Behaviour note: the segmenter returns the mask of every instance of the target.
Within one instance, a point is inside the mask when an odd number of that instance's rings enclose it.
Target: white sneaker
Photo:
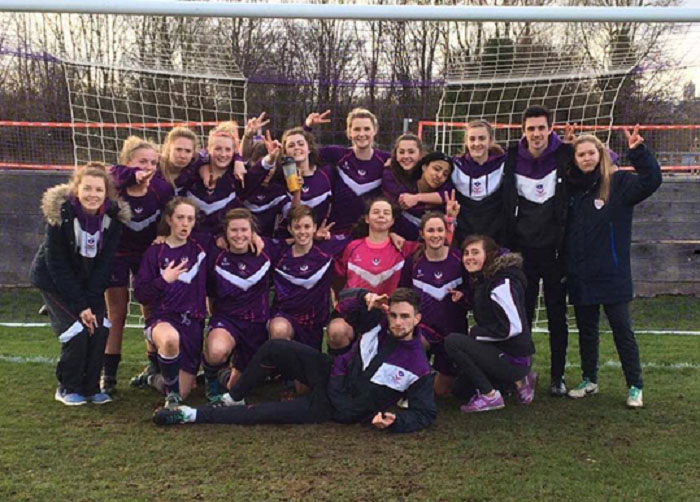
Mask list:
[[[221,401],[225,407],[234,406],[246,406],[246,402],[245,399],[242,399],[237,401],[233,399],[229,393],[226,393],[221,396]]]
[[[587,378],[584,378],[577,386],[572,389],[568,391],[567,395],[571,398],[578,399],[591,395],[598,393],[598,384],[591,381]]]
[[[643,394],[642,390],[632,385],[629,389],[627,398],[626,403],[627,407],[632,408],[639,408],[643,407]]]

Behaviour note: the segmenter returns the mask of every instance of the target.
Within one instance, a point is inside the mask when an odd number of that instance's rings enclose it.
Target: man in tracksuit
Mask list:
[[[506,238],[505,245],[521,253],[524,260],[523,267],[527,280],[525,303],[528,320],[531,326],[537,301],[540,278],[543,283],[551,352],[551,395],[562,396],[566,394],[564,375],[568,337],[565,275],[562,250],[567,209],[566,172],[573,163],[573,147],[563,141],[553,132],[551,112],[544,107],[530,107],[524,112],[522,122],[523,138],[508,150],[504,175],[504,205],[506,213]]]
[[[413,432],[429,426],[436,416],[432,378],[429,365],[419,336],[413,331],[420,321],[417,296],[411,289],[399,288],[389,297],[357,289],[346,290],[340,294],[346,305],[354,299],[356,308],[351,308],[348,320],[359,335],[350,351],[333,359],[329,356],[299,342],[277,339],[266,342],[253,358],[226,400],[229,406],[194,408],[183,406],[173,410],[159,409],[152,418],[157,425],[164,425],[192,422],[199,423],[253,424],[270,423],[317,423],[331,420],[343,423],[370,422],[377,428],[397,432]],[[298,380],[311,388],[310,393],[289,401],[246,405],[244,399],[255,386],[277,370],[287,378]],[[407,399],[409,408],[393,413],[387,412],[401,398]]]

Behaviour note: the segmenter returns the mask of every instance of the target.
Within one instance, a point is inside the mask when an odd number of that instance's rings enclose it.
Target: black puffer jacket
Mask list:
[[[604,205],[598,197],[599,183],[587,189],[579,189],[569,186],[569,204],[565,251],[569,296],[569,301],[574,305],[609,304],[632,300],[633,294],[630,255],[633,206],[651,196],[661,184],[662,178],[658,162],[643,144],[629,152],[628,157],[637,172],[616,171],[612,177],[609,200]]]
[[[486,271],[484,276],[478,278],[474,285],[472,302],[475,324],[470,331],[470,335],[479,341],[495,343],[504,352],[517,358],[532,355],[535,351],[525,311],[525,297],[526,279],[522,269],[522,257],[516,253],[506,253],[496,258],[492,270]]]
[[[103,221],[103,244],[95,258],[87,258],[80,255],[77,248],[76,229],[77,216],[70,200],[71,188],[67,183],[47,189],[42,200],[42,211],[47,222],[45,238],[34,258],[30,272],[30,279],[33,285],[42,290],[58,295],[75,316],[89,307],[94,311],[103,310],[104,300],[104,292],[107,286],[112,263],[123,227],[123,222],[128,221],[131,215],[128,205],[119,199],[105,214]]]

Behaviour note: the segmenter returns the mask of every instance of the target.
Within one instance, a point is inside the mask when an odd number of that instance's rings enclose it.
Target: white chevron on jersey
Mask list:
[[[542,204],[546,202],[555,195],[557,180],[557,172],[554,170],[542,179],[533,179],[516,173],[516,184],[519,196],[523,197],[527,200],[535,203]]]
[[[357,275],[373,287],[377,287],[383,282],[391,277],[395,273],[403,268],[404,260],[402,260],[389,269],[378,274],[375,274],[361,268],[352,262],[348,263],[348,269]]]
[[[230,272],[224,269],[219,266],[215,266],[215,271],[224,279],[228,282],[236,286],[244,291],[246,291],[258,283],[265,276],[271,265],[268,259],[261,267],[260,269],[250,276],[246,278],[241,277]]]
[[[190,284],[199,271],[200,267],[206,256],[206,253],[202,251],[198,254],[197,261],[190,270],[180,275],[177,280],[185,283]],[[165,269],[161,269],[161,275],[162,275]]]
[[[287,199],[287,195],[283,194],[275,198],[271,201],[265,204],[259,205],[253,204],[248,201],[244,201],[244,206],[254,213],[259,213],[265,211]]]
[[[463,280],[459,277],[440,287],[437,287],[414,278],[413,281],[413,285],[418,289],[422,291],[438,301],[442,301],[449,292],[450,289],[453,289],[462,284]]]
[[[295,285],[300,286],[308,290],[313,288],[323,276],[328,269],[332,262],[332,260],[328,260],[328,262],[324,265],[316,272],[308,278],[299,278],[284,272],[281,269],[277,268],[276,271],[278,273],[284,278],[291,283]]]
[[[158,209],[154,214],[147,218],[143,220],[139,221],[135,221],[131,220],[124,223],[130,229],[135,232],[139,232],[143,230],[149,226],[157,220],[161,213]]]
[[[231,202],[236,198],[236,192],[231,192],[226,198],[210,203],[208,203],[200,199],[196,196],[190,191],[187,191],[186,197],[194,202],[201,211],[207,215],[209,215],[224,208]]]
[[[356,195],[361,196],[377,188],[381,185],[381,178],[377,180],[368,182],[363,184],[357,182],[351,178],[338,166],[337,171],[340,177],[343,181]]]
[[[502,183],[504,167],[504,162],[499,168],[488,174],[475,178],[471,177],[456,167],[452,174],[452,181],[455,187],[463,196],[473,200],[481,200],[491,195],[499,189]]]
[[[411,223],[416,227],[419,228],[421,222],[421,218],[415,216],[407,211],[402,211],[401,214],[402,217]]]

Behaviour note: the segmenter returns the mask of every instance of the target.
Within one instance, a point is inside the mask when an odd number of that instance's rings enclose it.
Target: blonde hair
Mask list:
[[[599,154],[600,158],[599,162],[601,179],[599,189],[598,198],[602,200],[606,203],[609,201],[612,175],[616,169],[611,159],[607,148],[596,136],[587,134],[578,136],[573,143],[575,153],[577,147],[581,144],[586,143],[590,143],[594,144]]]
[[[492,144],[490,146],[488,152],[493,154],[500,155],[504,153],[504,149],[499,144],[495,142],[495,131],[492,125],[487,121],[483,119],[476,119],[467,123],[465,130],[463,155],[468,153],[467,144],[467,132],[469,129],[482,127],[486,129]]]
[[[346,121],[347,132],[350,132],[353,120],[358,119],[370,119],[375,130],[378,130],[378,122],[376,117],[373,113],[366,109],[358,107],[351,110],[347,116]]]
[[[192,141],[193,145],[193,156],[198,147],[198,140],[196,135],[190,128],[179,126],[172,129],[167,135],[162,147],[162,153],[160,163],[161,172],[166,180],[174,187],[175,183],[174,183],[179,173],[170,161],[170,156],[173,144],[177,139],[184,138]]]
[[[232,120],[220,123],[213,129],[209,132],[208,139],[208,145],[210,148],[213,138],[218,137],[227,137],[233,140],[235,153],[239,153],[240,143],[239,139],[238,124],[237,122]]]
[[[150,140],[131,135],[125,139],[119,155],[119,163],[126,166],[132,159],[135,152],[141,149],[150,149],[159,154],[159,148],[157,144]]]
[[[104,180],[105,188],[106,198],[114,201],[117,197],[116,189],[113,180],[104,163],[98,162],[90,162],[82,166],[78,166],[75,170],[69,182],[72,193],[77,196],[79,186],[85,176],[90,176]]]

